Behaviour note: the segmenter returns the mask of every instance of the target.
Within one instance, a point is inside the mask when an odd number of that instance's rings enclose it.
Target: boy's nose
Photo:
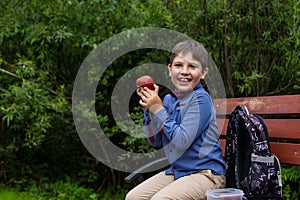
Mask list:
[[[183,66],[181,72],[183,74],[188,74],[189,72],[188,67],[187,66]]]

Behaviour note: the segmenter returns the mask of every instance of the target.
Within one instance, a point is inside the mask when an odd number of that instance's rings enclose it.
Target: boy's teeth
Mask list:
[[[186,82],[190,81],[187,79],[180,79],[180,81]]]

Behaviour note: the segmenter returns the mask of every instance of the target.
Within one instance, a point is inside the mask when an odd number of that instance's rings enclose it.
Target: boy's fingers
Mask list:
[[[154,89],[156,90],[154,90],[157,94],[159,90],[159,86],[155,84],[154,85]]]

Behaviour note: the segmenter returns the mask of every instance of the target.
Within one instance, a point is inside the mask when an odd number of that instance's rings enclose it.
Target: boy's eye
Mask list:
[[[182,66],[183,65],[178,63],[173,65],[176,67],[177,67],[177,68]]]
[[[199,69],[199,66],[197,65],[190,65],[190,67],[189,65],[190,69],[195,70],[195,69]]]

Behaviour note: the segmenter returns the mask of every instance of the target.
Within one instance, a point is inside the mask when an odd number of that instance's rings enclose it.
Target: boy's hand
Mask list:
[[[144,87],[144,89],[143,90],[139,89],[138,88],[137,93],[141,98],[140,102],[139,100],[140,105],[144,107],[147,111],[148,110],[154,114],[155,114],[160,110],[163,108],[162,101],[160,97],[158,96],[159,88],[160,87],[155,84],[154,85],[154,91],[149,89],[150,88]]]

